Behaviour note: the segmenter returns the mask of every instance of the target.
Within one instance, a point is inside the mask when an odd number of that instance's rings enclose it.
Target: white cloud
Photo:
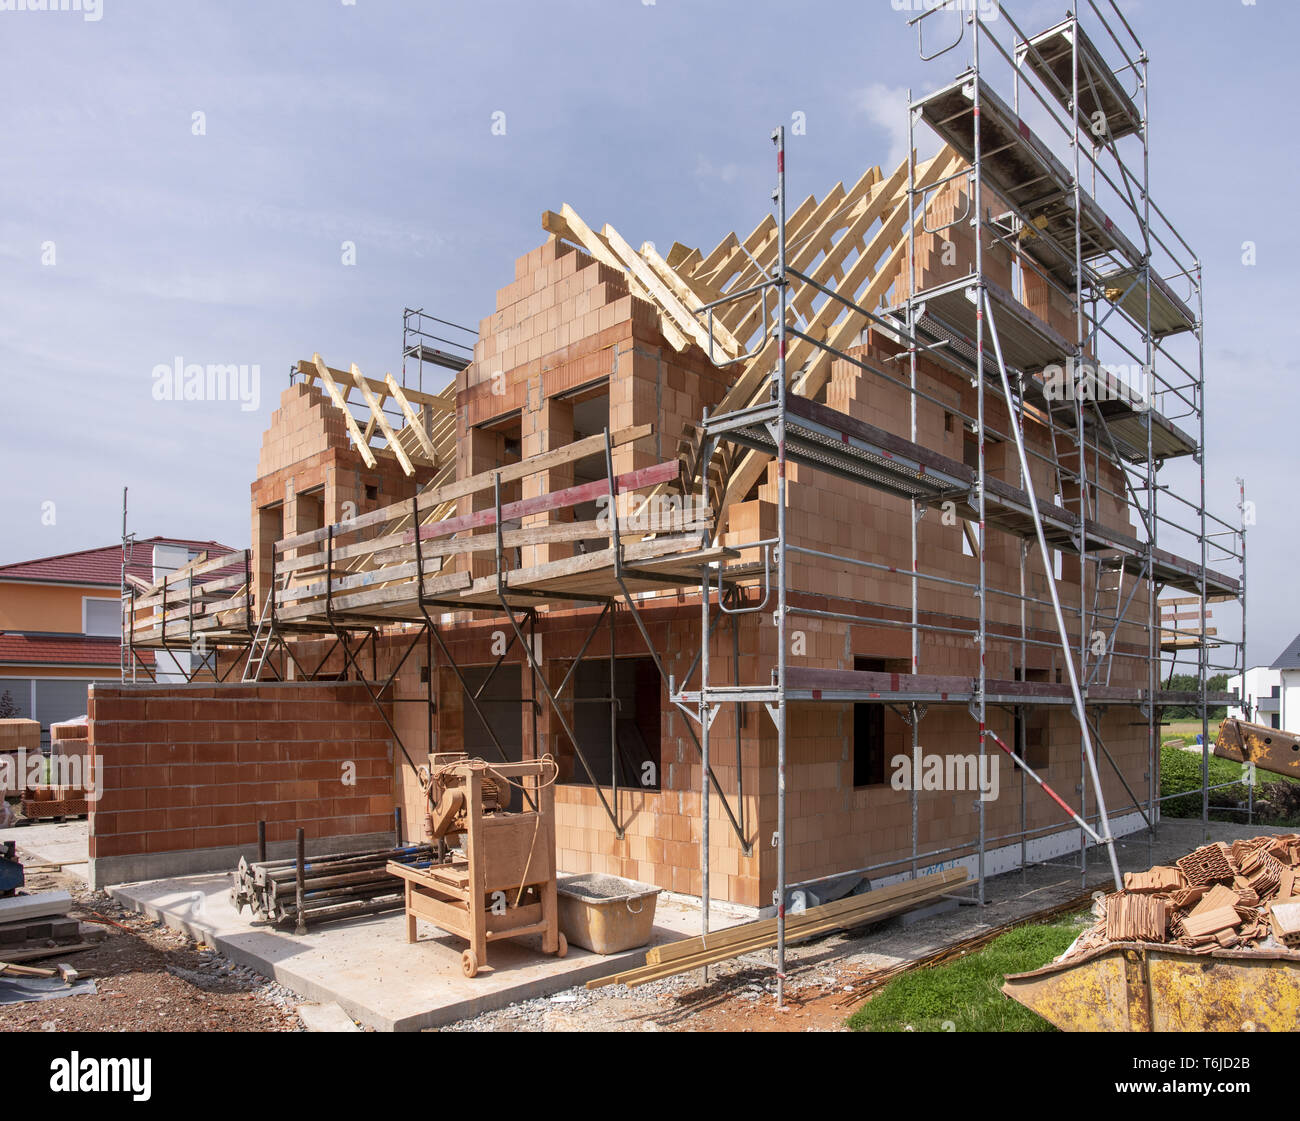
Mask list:
[[[903,87],[891,87],[879,82],[873,82],[857,94],[855,99],[857,108],[868,120],[885,134],[889,144],[886,154],[878,162],[887,173],[906,158],[908,134],[907,123],[907,90]]]
[[[908,90],[903,86],[893,87],[874,81],[854,95],[854,108],[886,136],[889,146],[876,161],[885,173],[890,173],[906,158],[908,134],[907,119]],[[940,141],[933,131],[921,122],[916,129],[913,137],[919,160],[924,161],[939,151]],[[934,87],[930,83],[913,91],[913,99],[918,100]]]

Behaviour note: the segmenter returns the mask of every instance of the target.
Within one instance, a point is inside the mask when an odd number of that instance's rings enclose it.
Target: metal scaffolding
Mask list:
[[[426,704],[432,746],[436,664],[452,670],[501,757],[506,753],[480,706],[491,678],[516,646],[527,663],[530,720],[549,704],[618,836],[623,836],[614,694],[615,618],[636,630],[685,722],[701,768],[701,886],[703,930],[710,920],[710,813],[716,796],[746,856],[758,824],[746,818],[740,719],[735,720],[737,790],[726,792],[713,771],[714,721],[724,705],[763,705],[776,729],[776,989],[784,997],[786,911],[790,899],[787,794],[789,705],[810,702],[891,704],[904,720],[916,753],[927,709],[945,704],[969,709],[980,759],[998,751],[1020,772],[1020,829],[992,835],[980,800],[976,836],[923,848],[916,785],[912,785],[909,853],[836,874],[918,874],[934,862],[966,858],[976,863],[976,902],[984,903],[989,847],[1018,844],[1026,867],[1030,841],[1077,826],[1080,881],[1087,882],[1090,844],[1106,848],[1110,877],[1121,886],[1111,823],[1119,814],[1141,815],[1153,840],[1163,800],[1158,786],[1161,710],[1182,703],[1202,721],[1202,819],[1209,818],[1209,709],[1228,699],[1207,685],[1212,673],[1245,671],[1245,529],[1206,510],[1203,308],[1200,262],[1149,195],[1147,54],[1115,4],[1088,2],[1084,21],[1076,12],[1042,34],[1026,35],[1002,7],[992,20],[963,3],[952,35],[930,50],[925,37],[954,5],[931,8],[911,20],[924,61],[969,54],[957,80],[908,105],[905,265],[891,304],[860,306],[787,241],[785,130],[776,129],[775,262],[757,281],[691,310],[708,324],[708,356],[715,357],[715,315],[741,300],[761,307],[759,339],[736,363],[775,347],[767,397],[702,415],[695,481],[708,498],[712,465],[725,449],[757,452],[774,460],[775,534],[718,547],[716,522],[701,527],[703,546],[673,556],[621,538],[618,516],[598,533],[609,545],[581,569],[543,580],[517,560],[519,543],[579,539],[561,526],[528,540],[511,520],[607,496],[613,510],[626,490],[677,483],[677,461],[616,476],[613,447],[636,433],[590,436],[548,456],[604,453],[606,477],[527,504],[504,499],[501,485],[547,465],[510,464],[385,509],[278,541],[271,558],[268,599],[255,604],[251,553],[226,559],[243,570],[207,582],[201,565],[127,608],[126,648],[193,643],[198,634],[236,651],[221,680],[242,660],[275,675],[318,676],[337,650],[382,711],[384,698]],[[911,514],[909,569],[793,541],[787,516],[789,464],[805,466],[906,501]],[[811,669],[790,663],[790,621],[794,617],[909,632],[911,673]],[[790,347],[805,347],[908,394],[907,438],[837,410],[791,383]],[[607,797],[563,710],[578,664],[603,627],[609,626],[610,697],[582,699],[610,703],[610,791]],[[1023,720],[1011,745],[987,726],[990,709],[1022,715],[1037,708],[1070,710],[1077,726],[1079,786],[1063,797],[1028,762]],[[669,677],[644,620],[656,593],[700,587],[698,655],[680,679]],[[806,560],[909,583],[906,617],[867,599],[829,601],[791,583],[791,566]],[[968,582],[922,567],[919,524],[928,511],[953,510],[971,525],[977,578]],[[539,607],[590,608],[590,627],[564,680],[554,689],[535,650]],[[489,617],[508,620],[509,645],[472,689],[443,637],[447,624]],[[455,325],[406,308],[402,346],[421,390],[424,364],[460,370],[470,359],[438,331]],[[1139,709],[1148,735],[1146,790],[1121,770],[1100,733],[1104,708]],[[897,352],[883,364],[867,349],[836,346],[799,311],[803,292],[857,320]],[[920,262],[919,239],[973,230],[973,259],[968,273],[931,284]],[[949,411],[975,439],[974,463],[951,459],[920,442],[920,404]],[[740,633],[744,620],[772,612],[776,634],[774,663],[752,681],[741,681]],[[968,636],[978,652],[978,670],[967,677],[927,673],[925,636]],[[990,583],[985,550],[989,529],[1019,540],[1018,588]],[[970,381],[973,411],[934,396],[922,382],[923,362]],[[959,169],[920,172],[914,139],[918,124],[960,156]],[[429,669],[424,697],[391,697],[398,672],[422,642]],[[969,617],[922,612],[922,590],[964,589],[978,604]],[[1194,650],[1196,689],[1164,688],[1163,655]],[[1235,601],[1243,614],[1240,640],[1210,634],[1208,604]],[[1029,827],[1026,806],[1033,783],[1064,813],[1063,823]],[[733,640],[735,681],[717,682],[710,645],[725,626]],[[1162,624],[1160,594],[1180,591],[1195,608],[1194,625]],[[1015,448],[1014,479],[988,472],[985,448],[994,440]],[[289,637],[334,639],[316,666],[302,665]],[[1159,474],[1183,460],[1200,474],[1190,499]],[[1049,650],[1065,681],[1031,679],[1030,653]],[[1077,598],[1066,600],[1055,562],[1062,554],[1078,559]],[[377,647],[381,633],[401,635],[395,667],[381,678]],[[986,661],[991,646],[1011,653],[1013,680],[991,678]],[[1131,534],[1101,516],[1101,501],[1118,503],[1137,523]],[[958,200],[946,225],[930,226],[933,203],[944,192]],[[1019,627],[989,624],[993,601],[1019,609]],[[1108,807],[1101,776],[1115,773],[1129,801]],[[457,515],[456,501],[478,488],[492,497],[470,515]],[[478,556],[480,576],[442,560],[460,552]],[[137,614],[153,607],[158,624],[143,638],[133,630]],[[1144,650],[1116,642],[1121,625],[1144,633]],[[1068,307],[1068,325],[1029,310],[1031,294],[1038,308]],[[1047,452],[1026,439],[1026,419],[1049,435]],[[1030,589],[1034,552],[1043,564],[1045,595]],[[383,716],[403,755],[416,767],[388,715]]]
[[[894,701],[910,727],[914,752],[929,705],[966,704],[976,724],[981,761],[993,744],[1021,771],[1021,831],[991,838],[979,803],[978,838],[923,852],[918,842],[918,793],[912,792],[911,855],[851,871],[858,874],[906,867],[967,855],[976,859],[978,902],[984,903],[989,844],[1021,841],[1021,866],[1027,864],[1027,840],[1059,829],[1028,829],[1025,821],[1025,789],[1034,781],[1079,827],[1079,874],[1086,884],[1090,843],[1107,849],[1109,872],[1122,885],[1111,831],[1112,816],[1137,811],[1153,839],[1163,798],[1158,794],[1158,738],[1163,706],[1188,702],[1202,721],[1202,819],[1209,820],[1209,708],[1227,698],[1208,689],[1210,672],[1245,670],[1244,522],[1237,526],[1209,513],[1206,507],[1203,300],[1200,261],[1150,197],[1146,51],[1113,0],[1106,11],[1089,0],[1086,22],[1077,13],[1039,35],[1026,35],[1003,7],[987,21],[972,4],[959,10],[952,32],[933,50],[934,21],[955,5],[933,7],[912,19],[922,60],[930,61],[967,49],[969,65],[952,83],[909,105],[908,217],[921,219],[921,233],[931,238],[968,224],[974,234],[974,260],[968,276],[925,287],[918,267],[916,220],[908,222],[906,285],[896,305],[884,310],[857,304],[792,265],[787,246],[784,129],[775,130],[777,263],[759,284],[696,309],[710,324],[723,303],[769,298],[779,305],[771,332],[778,350],[767,402],[703,417],[701,447],[706,489],[709,461],[728,442],[775,458],[776,535],[737,546],[761,551],[767,589],[762,601],[727,613],[775,610],[777,648],[769,682],[719,684],[710,676],[711,600],[740,570],[706,573],[701,583],[701,656],[697,689],[681,683],[671,700],[698,723],[704,759],[709,757],[709,728],[723,704],[762,703],[776,727],[776,891],[778,1001],[785,981],[788,705],[796,701]],[[910,581],[911,675],[807,670],[789,664],[788,620],[798,615],[840,620],[849,626],[896,625],[862,602],[838,613],[811,607],[788,582],[792,557],[812,556]],[[807,465],[911,501],[911,571],[835,555],[790,542],[787,522],[787,464]],[[909,391],[909,440],[854,419],[791,390],[785,358],[790,337]],[[971,629],[921,621],[919,586],[958,586],[960,581],[921,570],[917,524],[928,508],[961,503],[974,524],[978,603]],[[1024,712],[1028,707],[1053,703],[1070,709],[1078,726],[1081,803],[1074,809],[1025,762],[1023,733],[1014,748],[993,733],[985,720],[992,705]],[[957,412],[979,444],[972,468],[932,453],[918,442],[917,402],[929,398],[917,379],[921,357],[971,380],[977,403],[973,415]],[[905,352],[907,377],[836,349],[787,317],[792,285],[812,285]],[[1135,791],[1100,737],[1099,705],[1140,707],[1149,737],[1145,792]],[[979,649],[975,680],[921,674],[922,633],[969,633]],[[1029,681],[1028,608],[1051,609],[1064,686]],[[1021,537],[1019,592],[989,586],[985,536],[991,527]],[[918,183],[914,129],[920,123],[962,157],[963,167],[937,181]],[[1206,604],[1234,600],[1242,610],[1241,640],[1215,637],[1214,648],[1230,651],[1229,663],[1212,663]],[[1161,628],[1159,594],[1175,588],[1195,598],[1196,629]],[[1195,691],[1162,689],[1162,653],[1195,649]],[[1069,302],[1073,338],[1027,312],[1026,292]],[[984,457],[989,439],[1015,444],[1018,486],[989,475]],[[1194,500],[1157,478],[1164,463],[1186,457],[1200,472]],[[1018,636],[989,630],[991,596],[1019,602]],[[993,681],[986,674],[988,646],[1009,645],[1017,663],[1015,682]],[[1138,520],[1138,537],[1102,524],[1097,501],[1120,501]],[[1078,603],[1063,603],[1054,552],[1078,557]],[[965,204],[947,226],[930,227],[928,208],[945,189],[958,191]],[[1110,671],[1124,657],[1145,664],[1145,689],[1114,687]],[[1106,807],[1100,771],[1103,758],[1117,775],[1131,801],[1118,810]],[[1036,546],[1046,574],[1048,601],[1027,593],[1027,561]],[[708,786],[703,791],[703,925],[709,916]],[[1119,625],[1138,626],[1146,632],[1145,653],[1116,649]],[[1026,414],[1051,430],[1051,455],[1023,438]],[[988,254],[995,245],[1009,261],[1014,292],[991,276]],[[1039,498],[1033,466],[1049,468],[1056,495]],[[1000,431],[986,414],[986,401],[1002,402],[1011,431]],[[1070,154],[1068,164],[1025,118],[1025,110]],[[1161,547],[1167,536],[1197,552],[1195,562]],[[1141,588],[1148,589],[1145,622],[1128,616]],[[1122,487],[1107,483],[1101,463],[1120,468]],[[1010,102],[999,95],[999,81],[1010,77]]]
[[[476,331],[426,313],[423,308],[417,309],[405,308],[403,312],[402,385],[408,385],[408,361],[412,365],[416,389],[422,392],[425,367],[430,367],[432,371],[461,371],[472,361],[474,344],[477,339]]]

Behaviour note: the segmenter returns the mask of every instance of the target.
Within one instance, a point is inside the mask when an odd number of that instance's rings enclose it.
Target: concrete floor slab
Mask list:
[[[248,911],[238,915],[229,897],[229,875],[198,875],[112,887],[107,890],[114,899],[205,942],[230,959],[257,970],[311,1001],[338,1003],[349,1017],[379,1031],[409,1031],[438,1026],[579,985],[590,979],[643,964],[645,947],[618,955],[600,956],[572,946],[563,960],[541,954],[539,936],[490,944],[487,964],[473,980],[462,975],[460,961],[465,942],[421,921],[417,944],[405,942],[405,917],[399,912],[322,925],[301,936],[256,922]],[[699,933],[700,911],[672,900],[659,900],[651,944],[674,940]],[[735,914],[714,913],[710,924],[717,930],[741,920]]]
[[[88,873],[88,823],[85,819],[65,822],[48,822],[32,823],[0,830],[0,841],[15,841],[21,858],[25,865],[62,865],[62,871],[86,880]]]
[[[329,1002],[324,1004],[306,1003],[298,1006],[297,1012],[307,1032],[342,1033],[358,1032],[356,1024],[337,1003]]]

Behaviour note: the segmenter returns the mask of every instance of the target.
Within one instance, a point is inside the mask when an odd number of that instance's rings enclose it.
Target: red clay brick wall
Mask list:
[[[270,427],[264,432],[256,479],[251,485],[251,507],[256,603],[263,603],[270,581],[271,545],[260,525],[262,512],[269,508],[282,509],[282,522],[276,539],[322,527],[319,519],[300,521],[299,497],[314,491],[311,505],[323,500],[324,524],[331,524],[410,498],[435,472],[419,466],[414,477],[408,478],[395,460],[382,458],[370,469],[350,442],[343,414],[333,406],[319,386],[296,382],[281,393],[281,407],[273,412]],[[373,488],[375,498],[367,497],[367,488]]]
[[[700,894],[701,789],[702,769],[682,713],[665,701],[661,713],[659,790],[621,789],[617,805],[625,836],[618,839],[591,786],[562,783],[556,786],[557,862],[563,872],[608,872],[689,894]],[[718,798],[711,798],[712,896],[754,907],[768,902],[759,884],[758,804],[760,735],[771,726],[766,716],[750,706],[741,730],[746,838],[755,843],[753,856],[744,857]],[[698,607],[672,599],[641,602],[642,616],[668,673],[684,679],[698,648]],[[570,609],[541,611],[538,625],[549,686],[554,690],[583,645],[597,612]],[[461,750],[465,713],[462,688],[453,671],[435,654],[437,701],[434,731],[440,751]],[[493,664],[493,632],[509,629],[500,619],[465,621],[444,630],[444,639],[461,669]],[[713,723],[713,767],[735,813],[739,815],[734,706],[727,706]],[[422,705],[395,704],[395,723],[413,760],[423,765],[428,744]],[[415,777],[400,752],[395,751],[410,840],[422,839],[425,812]],[[425,686],[419,683],[425,655],[419,648],[404,662],[394,687],[395,698],[423,697]],[[561,751],[562,726],[543,697],[538,719],[538,750],[555,753]],[[646,647],[629,615],[618,614],[615,643],[618,656],[646,656]],[[712,672],[718,680],[735,681],[731,635],[716,636],[711,648]],[[388,676],[410,640],[391,636],[379,639],[379,677]],[[749,682],[758,675],[757,660],[745,654],[755,648],[752,621],[742,627],[742,654]],[[582,656],[595,660],[609,655],[608,627],[600,626]],[[534,755],[527,704],[518,707],[525,757]],[[507,664],[522,664],[523,690],[527,695],[530,677],[518,643],[507,656]],[[334,653],[327,664],[329,671],[342,669],[341,655]],[[574,704],[561,700],[566,716],[572,721]],[[588,754],[608,749],[604,743],[587,745]],[[324,649],[305,656],[310,663],[325,654]]]
[[[624,277],[554,239],[518,261],[515,282],[498,292],[496,315],[483,321],[474,363],[457,378],[458,472],[462,477],[502,462],[507,433],[530,455],[564,443],[566,394],[607,383],[613,429],[653,421],[654,435],[615,452],[615,470],[628,470],[674,454],[685,424],[720,399],[728,378],[694,349],[678,354],[662,341],[651,306],[629,295]],[[852,705],[796,705],[789,716],[789,878],[817,876],[910,856],[911,795],[888,785],[853,788]],[[561,783],[556,792],[558,865],[566,871],[611,872],[692,894],[700,892],[701,767],[683,715],[665,703],[660,738],[660,790],[621,790],[618,838],[591,787]],[[892,572],[791,557],[791,581],[801,605],[851,613],[864,601],[881,620],[906,622],[910,597],[909,503],[791,464],[788,518],[791,541],[889,566]],[[712,729],[714,771],[734,808],[743,771],[745,836],[755,847],[746,857],[716,797],[711,798],[711,889],[714,897],[765,906],[775,883],[775,852],[766,841],[775,827],[776,739],[771,722],[757,705],[743,713],[736,759],[737,709],[726,705]],[[802,667],[851,669],[855,655],[907,661],[911,654],[908,630],[799,616],[790,623],[803,639],[790,661]],[[921,359],[918,441],[961,463],[965,441],[958,413],[974,414],[976,397],[968,381]],[[903,436],[910,432],[908,393],[890,381],[837,361],[823,399],[833,407]],[[684,680],[699,649],[698,609],[689,591],[640,604],[666,672]],[[762,682],[775,662],[775,628],[751,614],[740,621],[739,665],[728,634],[715,635],[710,669],[714,682]],[[918,796],[921,852],[976,841],[979,819],[972,792],[927,791]],[[1059,667],[1050,609],[1031,605],[1025,614],[1032,644],[989,642],[989,675],[1009,679],[1020,667],[1052,673]],[[595,613],[542,608],[538,625],[548,682],[554,689],[581,648]],[[918,528],[923,570],[973,583],[978,562],[962,552],[962,526],[929,513]],[[1145,723],[1120,706],[1100,716],[1107,748],[1137,790],[1146,765]],[[932,706],[920,728],[927,754],[978,751],[978,728],[963,707]],[[966,633],[924,632],[917,671],[961,675],[978,673],[978,651]],[[1079,780],[1078,734],[1065,710],[1046,716],[1051,761],[1043,770],[1068,797]],[[432,670],[439,700],[432,730],[442,751],[459,748],[463,717],[460,682],[437,655]],[[959,629],[979,608],[969,589],[926,582],[920,603],[922,623]],[[507,629],[502,620],[464,618],[446,631],[446,640],[461,667],[493,663],[492,631]],[[726,543],[774,531],[774,465],[753,500],[732,506]],[[1002,837],[1021,828],[1021,783],[1009,766],[1002,766],[999,801],[987,804],[987,837]],[[1020,541],[995,530],[986,545],[989,587],[1019,590]],[[957,260],[946,264],[933,247],[920,266],[930,284],[967,271],[974,239],[956,226]],[[560,722],[543,703],[534,746],[526,705],[519,706],[525,752],[559,750]],[[1069,825],[1055,806],[1031,786],[1024,793],[1024,818],[1031,830],[1056,831]],[[419,705],[398,705],[398,727],[411,754],[422,763],[429,737]],[[1018,600],[992,595],[987,608],[991,633],[1019,638]],[[1004,439],[985,448],[989,475],[1019,485],[1014,444]],[[417,649],[398,676],[396,696],[418,698],[426,654]],[[399,781],[414,836],[423,814],[418,787],[404,763]],[[886,714],[887,756],[907,752],[911,733],[892,711]],[[1040,498],[1055,500],[1056,480],[1047,463],[1035,458],[1029,466]],[[641,637],[620,612],[616,644],[619,654],[644,654]],[[1045,563],[1032,550],[1026,564],[1028,591],[1046,596]],[[873,335],[861,352],[898,378],[884,342]],[[1127,508],[1105,503],[1090,516],[1129,531]],[[1031,422],[1025,438],[1040,455],[1051,451],[1051,430]],[[386,676],[408,640],[380,642],[381,677]],[[566,484],[557,472],[524,481],[528,496]],[[1125,807],[1122,786],[1110,772],[1103,776],[1112,812]],[[1005,739],[1012,735],[1012,715],[993,709],[988,726]],[[989,424],[1009,434],[1006,407],[986,400]],[[601,626],[584,655],[596,659],[609,649]],[[1066,604],[1079,600],[1077,577],[1064,567]],[[1007,288],[1006,261],[990,253],[995,278]],[[945,203],[952,218],[966,205],[954,189]],[[462,500],[461,513],[491,502],[482,495]],[[1117,660],[1113,683],[1126,681],[1132,670]]]
[[[359,683],[226,685],[93,686],[90,701],[90,750],[102,794],[90,811],[90,858],[156,854],[254,843],[258,819],[267,820],[268,841],[291,841],[300,825],[309,840],[386,831],[392,829],[393,789],[392,745],[384,722]],[[354,765],[354,775],[345,774],[346,764]]]

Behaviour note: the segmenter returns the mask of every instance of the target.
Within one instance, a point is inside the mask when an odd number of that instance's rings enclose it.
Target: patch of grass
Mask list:
[[[1198,719],[1167,722],[1161,725],[1160,734],[1160,740],[1162,744],[1175,740],[1181,742],[1184,746],[1195,744],[1196,736],[1202,733],[1202,722]],[[1221,722],[1213,719],[1208,722],[1209,741],[1212,745],[1217,737]]]
[[[1051,1024],[999,991],[1005,975],[1028,971],[1047,965],[1073,942],[1092,918],[1087,912],[1046,923],[1028,924],[1001,935],[982,950],[945,965],[915,970],[892,980],[847,1019],[848,1028],[858,1031],[914,1031],[1019,1032],[1056,1030]]]

